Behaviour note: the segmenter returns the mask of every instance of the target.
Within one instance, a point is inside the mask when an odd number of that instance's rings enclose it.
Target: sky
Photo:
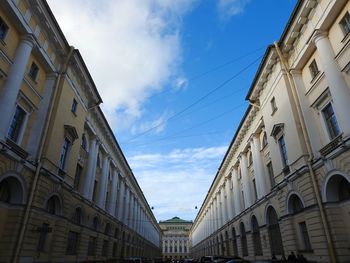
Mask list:
[[[80,50],[103,100],[101,107],[107,118],[142,190],[157,219],[164,220],[177,216],[187,220],[194,220],[201,206],[226,152],[241,119],[248,105],[245,98],[262,57],[268,45],[279,39],[297,0],[93,0],[47,0],[70,45]]]

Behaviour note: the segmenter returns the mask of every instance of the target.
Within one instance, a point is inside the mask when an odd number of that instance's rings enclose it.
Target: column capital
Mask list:
[[[27,44],[31,46],[31,48],[34,48],[36,45],[36,41],[33,35],[31,34],[26,34],[21,36],[21,40],[22,42]]]
[[[326,31],[321,30],[317,29],[318,30],[315,30],[312,36],[311,41],[316,45],[318,41],[324,39],[324,38],[328,38],[328,32]]]

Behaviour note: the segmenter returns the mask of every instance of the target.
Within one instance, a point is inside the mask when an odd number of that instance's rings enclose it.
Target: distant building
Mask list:
[[[163,259],[183,259],[188,258],[190,245],[189,236],[189,232],[192,226],[193,222],[184,220],[177,217],[164,221],[158,222],[162,232],[162,251]]]

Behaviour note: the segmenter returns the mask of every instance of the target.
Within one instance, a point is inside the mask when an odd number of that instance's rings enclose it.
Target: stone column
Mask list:
[[[125,223],[128,227],[129,225],[129,206],[130,190],[126,183],[125,185],[125,195],[124,208],[125,206],[124,211],[124,215],[123,219],[124,225]]]
[[[240,164],[242,180],[243,185],[244,203],[245,208],[246,208],[250,207],[253,203],[254,198],[253,198],[251,189],[250,185],[250,181],[249,174],[247,166],[247,159],[246,155],[242,153],[240,157]]]
[[[52,94],[56,81],[57,77],[57,73],[47,74],[47,76],[43,96],[43,98],[40,103],[39,107],[34,123],[30,132],[30,134],[27,149],[28,153],[32,156],[33,160],[37,161],[37,153],[40,141],[41,142],[43,129],[45,124],[49,106],[51,100]]]
[[[315,44],[321,60],[326,78],[329,84],[329,89],[331,93],[333,101],[334,101],[333,106],[340,127],[345,136],[350,135],[350,123],[349,119],[350,105],[350,91],[336,61],[334,60],[335,55],[329,39],[326,32],[318,31],[313,38],[313,41]]]
[[[228,215],[228,221],[232,219],[234,216],[234,208],[232,192],[231,186],[232,184],[232,175],[230,175],[227,177],[226,184],[226,191],[227,195]]]
[[[234,216],[238,215],[242,210],[241,201],[241,196],[238,179],[238,172],[236,168],[234,168],[232,172],[233,188],[233,192],[234,210]]]
[[[118,214],[118,218],[121,222],[125,222],[123,221],[124,215],[124,209],[125,203],[124,205],[125,199],[125,183],[123,179],[124,178],[120,178],[120,190],[118,200],[118,205],[119,209]]]
[[[227,184],[225,181],[222,187],[222,191],[221,189],[223,196],[223,205],[224,217],[223,224],[227,223],[228,221],[228,198],[226,188],[226,184]]]
[[[97,204],[100,208],[105,209],[105,205],[107,188],[108,179],[109,171],[110,157],[106,155],[103,161],[102,172],[101,181],[100,179],[98,194],[97,200]]]
[[[6,138],[10,124],[13,117],[13,114],[16,103],[17,98],[24,76],[27,65],[33,48],[35,44],[35,41],[32,35],[27,35],[22,38],[20,43],[16,51],[15,57],[13,63],[10,67],[6,81],[4,85],[0,91],[0,110],[1,114],[0,131],[0,140]]]
[[[118,179],[118,173],[115,169],[115,171],[113,171],[112,183],[111,192],[109,196],[109,199],[107,207],[107,211],[113,216],[115,216],[116,206],[117,191]]]
[[[92,199],[92,195],[94,184],[96,169],[96,164],[99,145],[98,140],[97,142],[97,137],[93,136],[90,140],[88,158],[87,163],[86,174],[83,180],[82,187],[81,191],[84,197],[90,200]]]
[[[268,183],[267,178],[265,174],[265,171],[262,158],[260,151],[260,141],[259,134],[253,134],[253,136],[250,143],[251,145],[253,162],[254,172],[256,183],[258,199],[262,198],[264,196],[268,193]]]

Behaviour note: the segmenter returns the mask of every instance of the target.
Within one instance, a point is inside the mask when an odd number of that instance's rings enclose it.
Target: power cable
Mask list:
[[[148,133],[159,127],[165,123],[175,118],[185,112],[189,109],[193,107],[223,87],[235,78],[237,77],[252,66],[263,57],[259,55],[259,57],[246,66],[235,74],[234,75],[227,79],[215,88],[210,91],[180,111],[174,114],[165,120],[142,132],[138,134],[123,143],[127,143],[134,140],[139,137]]]

